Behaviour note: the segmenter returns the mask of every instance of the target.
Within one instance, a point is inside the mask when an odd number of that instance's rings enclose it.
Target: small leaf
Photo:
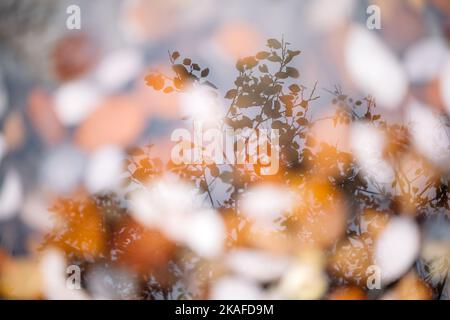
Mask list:
[[[260,60],[262,60],[268,58],[270,55],[270,53],[265,51],[260,51],[262,52],[258,52],[256,55],[256,58]]]
[[[192,64],[192,68],[196,71],[200,71],[200,67],[197,63],[193,63],[195,64]]]
[[[252,106],[254,100],[252,96],[250,95],[240,95],[236,102],[236,105],[243,108]]]
[[[299,77],[299,73],[297,69],[292,67],[288,67],[286,68],[286,72],[290,77],[294,78],[298,78]]]
[[[300,87],[296,84],[293,84],[289,86],[289,89],[294,93],[298,93],[300,91]]]
[[[280,79],[284,79],[288,78],[288,73],[284,72],[277,72],[276,74],[275,72],[275,77],[276,77]]]
[[[288,55],[285,60],[285,62],[286,64],[290,62],[293,58],[299,54],[300,54],[300,51],[296,51],[288,50]]]
[[[284,95],[279,97],[281,101],[285,104],[287,104],[291,105],[293,100],[293,96],[291,95]]]
[[[306,119],[302,117],[302,118],[297,119],[296,121],[298,124],[302,126],[306,126],[308,123],[307,119]]]
[[[183,61],[183,64],[186,65],[190,65],[191,63],[191,59],[187,58],[186,57]]]
[[[288,50],[288,54],[292,56],[296,56],[300,54],[302,52],[299,50],[292,51],[294,50]]]
[[[239,122],[241,128],[247,128],[245,127],[252,128],[253,126],[253,122],[249,117],[243,116],[241,120]]]
[[[267,44],[268,47],[276,49],[280,49],[281,48],[281,44],[278,40],[274,39],[268,39]]]
[[[218,165],[213,164],[213,165],[208,166],[211,174],[214,178],[215,177],[219,176],[220,172],[217,166]]]
[[[244,70],[244,64],[242,60],[243,59],[239,59],[236,64],[236,69],[239,71],[243,72]]]
[[[258,67],[260,72],[264,73],[268,73],[268,69],[267,65],[263,64],[264,65],[261,65]]]
[[[174,61],[178,58],[179,58],[180,55],[178,51],[174,51],[176,52],[173,52],[171,56]]]
[[[173,92],[174,88],[173,90],[173,87],[169,86],[167,87],[162,91],[165,93],[169,93]]]
[[[209,68],[206,68],[202,70],[201,73],[201,77],[207,77],[209,73]]]
[[[253,56],[249,56],[242,59],[243,63],[246,65],[247,69],[251,69],[257,65],[258,63],[258,61]]]
[[[225,96],[226,99],[231,99],[235,98],[237,94],[237,90],[236,89],[232,89],[228,91]]]

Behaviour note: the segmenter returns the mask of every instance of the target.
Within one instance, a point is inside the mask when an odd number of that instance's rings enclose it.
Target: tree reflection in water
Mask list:
[[[358,299],[383,297],[402,298],[435,298],[442,295],[447,280],[449,249],[431,235],[423,238],[424,253],[407,262],[407,269],[396,276],[393,285],[372,291],[367,288],[368,268],[375,263],[375,248],[377,241],[393,217],[399,216],[414,220],[424,230],[439,227],[448,229],[449,207],[448,193],[449,179],[447,170],[415,149],[408,125],[390,123],[377,113],[375,97],[353,98],[345,94],[340,87],[327,91],[334,108],[334,114],[324,118],[313,117],[315,102],[318,98],[318,83],[307,87],[297,81],[301,73],[291,64],[302,52],[292,49],[285,40],[268,39],[266,48],[255,55],[239,59],[236,64],[237,74],[233,87],[224,94],[229,103],[224,117],[214,124],[220,128],[246,129],[274,128],[279,130],[280,169],[274,177],[260,174],[261,164],[186,164],[162,163],[150,145],[129,150],[125,166],[124,194],[81,194],[75,198],[58,200],[52,210],[61,223],[47,235],[41,249],[56,246],[64,252],[69,263],[82,266],[83,287],[92,290],[85,275],[100,267],[113,279],[119,270],[125,270],[129,285],[126,289],[114,287],[112,296],[120,298],[173,299],[220,297],[232,280],[240,279],[239,289],[254,297]],[[202,245],[212,240],[207,236],[208,225],[201,227],[191,221],[204,217],[193,212],[179,213],[190,209],[173,204],[183,198],[175,192],[163,195],[158,181],[166,179],[169,173],[192,185],[201,204],[191,210],[211,210],[217,212],[225,229],[225,241],[221,249],[211,257],[201,256]],[[149,87],[167,94],[182,94],[193,88],[206,87],[217,95],[220,90],[208,80],[209,70],[173,51],[169,56],[173,73],[167,75],[154,70],[145,78]],[[258,187],[270,186],[292,195],[293,202],[286,206],[281,205],[270,226],[262,226],[258,216],[244,212],[246,196]],[[144,188],[153,193],[151,207],[163,216],[153,222],[141,223],[132,208],[133,194]],[[336,130],[343,130],[349,136],[349,142],[335,141]],[[255,199],[266,206],[273,192]],[[251,267],[255,274],[246,275],[242,268]],[[259,267],[266,263],[267,268],[258,274]],[[180,221],[163,222],[179,216]],[[190,125],[195,116],[184,120]],[[235,252],[243,253],[236,258]]]

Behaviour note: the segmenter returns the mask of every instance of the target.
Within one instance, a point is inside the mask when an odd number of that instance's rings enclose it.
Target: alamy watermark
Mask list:
[[[81,28],[81,8],[77,5],[71,5],[67,7],[66,12],[69,15],[66,20],[66,25],[67,29],[72,30],[80,30]]]
[[[381,25],[381,9],[379,6],[375,5],[371,5],[367,7],[366,13],[369,15],[366,21],[366,25],[369,30],[375,30],[373,29],[379,30],[382,28]]]
[[[381,289],[381,280],[382,282],[381,273],[381,269],[379,266],[375,265],[371,265],[367,268],[366,272],[367,278],[366,285],[369,290]]]
[[[81,288],[81,268],[77,265],[69,265],[66,269],[66,274],[67,272],[68,276],[66,280],[66,287],[71,290],[80,290]]]

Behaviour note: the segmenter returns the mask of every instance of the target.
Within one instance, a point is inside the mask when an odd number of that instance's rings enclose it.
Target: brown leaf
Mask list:
[[[209,74],[209,68],[206,68],[202,70],[201,73],[201,77],[207,77]]]
[[[274,39],[268,39],[267,42],[267,46],[271,48],[278,49],[282,48],[281,47],[281,43],[278,40]]]

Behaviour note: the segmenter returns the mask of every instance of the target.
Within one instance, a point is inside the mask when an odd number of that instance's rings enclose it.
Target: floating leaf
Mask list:
[[[275,76],[280,79],[284,79],[288,78],[288,74],[285,72],[279,72],[275,73]]]
[[[306,119],[302,117],[302,118],[297,119],[296,121],[299,125],[304,126],[308,125],[308,123],[307,119]]]
[[[275,53],[273,54],[269,57],[268,58],[269,61],[274,62],[281,62],[282,60],[280,56],[279,56]]]

